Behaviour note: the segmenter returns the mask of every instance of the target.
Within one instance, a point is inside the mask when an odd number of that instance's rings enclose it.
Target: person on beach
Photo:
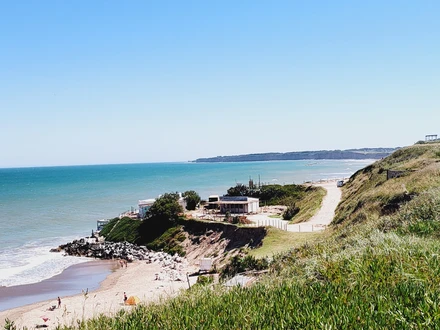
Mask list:
[[[57,298],[58,304],[58,308],[62,307],[61,306],[61,301],[60,297]]]
[[[126,304],[127,298],[126,292],[124,292],[124,304]]]

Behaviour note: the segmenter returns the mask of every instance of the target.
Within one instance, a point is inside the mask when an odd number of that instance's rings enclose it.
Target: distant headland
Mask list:
[[[219,156],[208,158],[199,158],[191,162],[201,163],[204,162],[234,162],[257,161],[291,160],[312,160],[335,159],[380,159],[386,157],[401,147],[397,147],[395,148],[363,148],[357,149],[335,150],[304,151],[297,152],[275,153],[264,153],[250,154],[226,156]]]

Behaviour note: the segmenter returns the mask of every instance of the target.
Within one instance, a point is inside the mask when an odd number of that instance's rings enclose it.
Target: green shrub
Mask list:
[[[397,229],[400,234],[414,234],[422,236],[429,236],[440,237],[440,189],[436,188],[425,192],[416,197],[411,201],[404,205],[399,212],[389,217],[384,217],[379,224],[379,229],[386,231]]]
[[[133,219],[126,217],[120,218],[122,219],[117,218],[113,219],[102,229],[101,233],[108,241],[117,242],[126,241],[132,243],[139,243],[141,237],[139,229],[142,224],[141,220]]]
[[[152,241],[146,244],[147,248],[157,251],[161,250],[167,253],[172,254],[177,254],[183,257],[186,253],[182,246],[180,244],[184,241],[186,237],[182,231],[182,227],[181,225],[169,228],[161,235]]]
[[[197,192],[190,190],[191,191],[186,191],[181,195],[185,198],[186,204],[186,209],[189,210],[195,210],[197,205],[200,203],[201,199]]]
[[[179,197],[179,193],[166,193],[156,199],[152,206],[148,210],[146,214],[146,220],[155,219],[165,221],[176,222],[179,216],[183,211],[182,206],[178,203]]]
[[[222,277],[229,277],[233,276],[238,273],[241,273],[246,271],[257,270],[255,271],[266,269],[269,267],[269,261],[265,258],[258,259],[252,256],[248,255],[244,256],[237,255],[232,257],[228,264],[222,268],[220,273]]]
[[[103,227],[100,232],[100,236],[101,235],[105,237],[106,237],[113,228],[115,225],[120,219],[118,218],[113,218],[105,225]]]
[[[297,207],[294,203],[291,203],[283,213],[282,217],[283,217],[284,220],[291,220],[295,215],[299,213],[300,209],[301,208]]]
[[[14,322],[7,318],[6,317],[5,322],[4,329],[7,330],[16,330],[17,328]]]
[[[238,184],[237,186],[229,188],[227,192],[227,196],[246,196],[258,198],[260,199],[260,203],[263,203],[267,205],[286,205],[290,202],[294,202],[304,197],[307,193],[312,188],[301,185],[290,184],[286,185],[265,185],[258,189],[250,189],[246,186],[242,184]]]
[[[213,283],[214,282],[214,278],[213,275],[200,275],[199,277],[198,275],[197,281],[196,283],[203,286],[204,285],[208,285]]]

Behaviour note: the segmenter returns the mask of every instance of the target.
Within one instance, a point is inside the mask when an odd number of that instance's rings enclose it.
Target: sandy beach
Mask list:
[[[5,319],[13,320],[18,328],[27,327],[33,330],[36,326],[47,325],[50,329],[59,324],[66,325],[76,324],[76,320],[88,319],[100,314],[113,315],[120,310],[134,308],[123,304],[124,291],[128,297],[133,295],[138,297],[143,304],[176,295],[181,290],[188,289],[188,284],[185,274],[197,271],[197,268],[184,262],[180,265],[179,273],[185,280],[173,280],[165,274],[166,269],[158,263],[148,264],[144,261],[136,261],[121,269],[115,261],[117,269],[113,272],[103,281],[98,289],[84,294],[80,293],[75,295],[61,298],[61,307],[51,311],[47,309],[57,304],[57,297],[46,301],[15,308],[0,312],[0,327],[4,327]],[[195,281],[196,277],[189,277],[191,286]]]
[[[121,266],[113,260],[100,260],[98,259],[73,265],[67,268],[59,274],[35,283],[6,287],[0,287],[0,312],[18,307],[48,300],[61,296],[71,296],[79,293],[83,290],[96,290],[100,287],[100,283],[104,281],[107,276]]]

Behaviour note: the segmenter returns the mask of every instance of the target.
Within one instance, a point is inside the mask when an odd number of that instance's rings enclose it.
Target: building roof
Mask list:
[[[260,201],[259,200],[259,198],[255,198],[244,196],[222,196],[219,201],[207,202],[207,204],[215,204],[219,205],[223,204],[231,204],[242,205]]]
[[[148,199],[144,200],[140,200],[138,201],[138,205],[149,205],[154,203],[155,201],[155,199]]]

